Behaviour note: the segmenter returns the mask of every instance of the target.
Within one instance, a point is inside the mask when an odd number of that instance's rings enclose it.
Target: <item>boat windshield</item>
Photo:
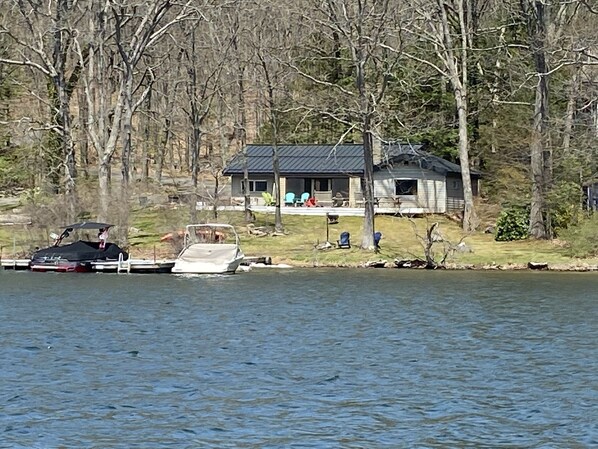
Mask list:
[[[207,227],[197,227],[188,229],[186,237],[187,237],[187,244],[206,243],[216,244],[223,243],[234,243],[234,239],[231,240],[231,236],[224,229]]]

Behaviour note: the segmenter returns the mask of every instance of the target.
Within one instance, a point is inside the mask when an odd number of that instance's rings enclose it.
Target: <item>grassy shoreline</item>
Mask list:
[[[427,228],[437,221],[440,241],[434,243],[435,260],[440,261],[449,247],[453,248],[460,242],[464,243],[464,250],[450,250],[445,263],[445,269],[472,269],[515,270],[528,269],[528,263],[547,263],[549,270],[568,271],[589,271],[598,270],[598,258],[579,259],[568,256],[565,244],[557,240],[549,241],[528,240],[509,242],[496,242],[493,235],[479,231],[471,234],[463,234],[459,224],[443,216],[431,216],[419,218],[412,218],[389,216],[376,216],[375,229],[383,234],[380,253],[359,249],[363,230],[363,217],[340,217],[337,224],[327,225],[326,217],[283,215],[284,235],[271,234],[263,236],[251,235],[241,213],[219,213],[218,221],[204,214],[200,221],[220,222],[233,224],[239,234],[243,251],[248,256],[270,256],[274,264],[285,264],[297,267],[364,267],[368,262],[386,260],[388,266],[394,267],[394,260],[424,259],[423,243]],[[186,223],[180,219],[167,230],[164,221],[152,219],[152,214],[146,211],[137,215],[137,222],[147,229],[152,222],[158,233],[182,228]],[[135,255],[137,249],[147,254],[149,248],[153,254],[154,246],[149,238],[131,236],[131,253]],[[269,231],[274,231],[274,215],[257,214],[254,226]],[[352,247],[348,249],[336,249],[336,241],[342,231],[350,231]],[[177,253],[168,244],[162,243],[155,246],[156,253],[173,256]],[[317,247],[327,241],[327,232],[329,241],[334,247],[321,251]],[[154,241],[160,238],[156,235]]]
[[[251,235],[241,212],[221,212],[215,220],[208,211],[200,212],[199,222],[219,222],[233,224],[239,234],[243,251],[248,256],[260,257],[265,256],[271,257],[274,264],[286,264],[295,267],[364,267],[368,262],[386,260],[388,266],[394,267],[394,260],[424,259],[424,237],[428,228],[434,223],[438,223],[438,240],[433,244],[434,259],[439,262],[448,250],[445,268],[456,270],[517,270],[528,269],[528,262],[548,264],[547,270],[564,271],[598,271],[598,258],[580,259],[569,256],[565,245],[558,240],[548,241],[527,240],[508,242],[496,242],[493,235],[479,231],[464,235],[459,224],[443,216],[431,216],[416,218],[389,216],[376,216],[375,229],[383,234],[380,253],[359,249],[363,230],[363,217],[340,217],[338,223],[327,225],[326,217],[283,215],[284,235],[276,235],[269,231],[274,231],[274,216],[270,214],[257,214],[254,226],[267,232],[265,236]],[[160,236],[181,229],[188,223],[188,208],[181,206],[155,207],[137,208],[132,211],[128,239],[128,250],[133,258],[175,258],[178,251],[175,245],[167,242],[160,242]],[[50,230],[33,226],[0,226],[0,244],[3,248],[2,257],[10,259],[15,239],[21,257],[36,246],[43,246]],[[335,243],[342,231],[350,231],[352,247],[348,249],[337,249]],[[333,247],[324,251],[316,248],[328,240]],[[459,242],[465,244],[461,249],[455,249]]]

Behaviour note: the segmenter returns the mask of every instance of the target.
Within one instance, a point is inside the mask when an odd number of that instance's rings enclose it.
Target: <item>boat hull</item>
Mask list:
[[[78,272],[76,273],[90,272],[92,271],[92,267],[91,263],[87,262],[72,262],[68,261],[56,262],[37,262],[33,261],[29,268],[31,271],[38,272],[56,272],[67,273]]]
[[[244,257],[240,257],[236,259],[225,263],[202,262],[198,261],[191,262],[182,260],[176,260],[172,270],[172,274],[234,274],[239,267]]]
[[[233,226],[226,224],[196,224],[198,225],[187,225],[184,236],[184,247],[176,259],[172,270],[173,274],[231,274],[236,272],[244,258],[239,245],[239,238]]]

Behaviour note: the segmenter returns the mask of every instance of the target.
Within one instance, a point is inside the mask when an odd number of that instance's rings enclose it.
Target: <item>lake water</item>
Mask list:
[[[258,270],[227,277],[180,277],[163,275],[53,274],[0,271],[0,448],[538,448],[598,448],[598,273],[471,272],[373,270]]]

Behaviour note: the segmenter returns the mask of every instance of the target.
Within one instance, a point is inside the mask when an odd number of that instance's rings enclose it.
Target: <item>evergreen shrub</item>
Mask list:
[[[529,218],[526,208],[518,207],[512,207],[502,210],[496,222],[495,241],[505,241],[522,240],[528,238]]]
[[[573,182],[560,182],[555,185],[547,198],[549,207],[551,212],[551,219],[554,235],[560,235],[563,229],[576,224],[581,213],[581,205],[580,196],[581,186]]]
[[[585,219],[582,220],[577,224],[561,231],[560,238],[566,242],[568,246],[568,252],[570,256],[582,258],[593,257],[598,256],[598,213],[595,213]]]

